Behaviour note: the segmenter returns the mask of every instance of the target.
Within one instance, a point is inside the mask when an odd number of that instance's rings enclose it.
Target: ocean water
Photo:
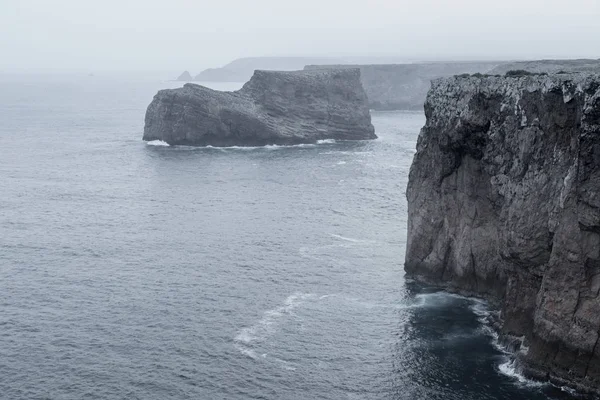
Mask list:
[[[253,148],[206,148],[172,147],[141,141],[145,108],[157,90],[182,84],[148,77],[1,75],[0,86],[0,399],[14,399],[554,399],[571,398],[565,390],[524,380],[513,369],[482,318],[488,311],[482,302],[446,294],[405,280],[403,269],[406,235],[405,185],[423,115],[415,112],[372,113],[379,140],[363,142],[326,142],[305,146]],[[236,84],[220,84],[216,89],[234,89]]]

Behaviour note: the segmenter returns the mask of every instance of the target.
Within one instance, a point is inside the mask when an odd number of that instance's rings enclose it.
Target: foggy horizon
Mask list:
[[[213,3],[182,0],[148,3],[137,0],[108,0],[100,4],[85,4],[72,0],[60,0],[50,3],[39,0],[5,0],[0,7],[0,50],[3,54],[0,71],[80,70],[85,71],[189,71],[196,73],[206,68],[220,67],[237,58],[269,56],[344,57],[392,57],[408,61],[545,59],[552,58],[599,58],[600,30],[600,3],[593,0],[574,0],[568,6],[557,0],[508,1],[483,3],[472,0],[464,0],[448,5],[432,0],[416,3],[394,0],[378,0],[367,2],[332,0],[308,0],[296,3],[260,0],[251,4],[234,0]]]
[[[62,399],[227,400],[369,399],[378,400],[565,400],[600,399],[600,0],[102,0],[0,0],[0,331],[0,400]]]

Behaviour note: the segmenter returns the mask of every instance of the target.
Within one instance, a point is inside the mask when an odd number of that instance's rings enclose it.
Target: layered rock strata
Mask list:
[[[348,140],[363,140],[376,138],[367,103],[367,98],[360,81],[360,71],[356,69],[282,72],[257,70],[252,78],[240,90],[233,92],[221,92],[193,84],[186,84],[183,88],[160,90],[147,109],[143,140],[161,140],[173,145],[214,146],[238,146],[287,145],[316,142],[325,139]]]
[[[527,374],[585,390],[600,392],[600,161],[600,76],[591,74],[561,74],[518,77],[453,77],[434,81],[425,102],[426,124],[420,133],[407,187],[408,209],[408,238],[405,268],[409,275],[456,290],[487,297],[501,304],[502,334],[523,338],[523,345],[517,356]]]

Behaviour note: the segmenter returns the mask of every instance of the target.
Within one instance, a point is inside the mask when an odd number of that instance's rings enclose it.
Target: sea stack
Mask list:
[[[189,72],[190,71],[185,71],[176,79],[179,81],[184,81],[188,82],[193,80],[193,78]]]
[[[220,92],[195,84],[186,84],[183,88],[160,90],[147,109],[143,140],[162,140],[172,145],[213,146],[238,146],[289,145],[315,142],[325,139],[348,140],[376,139],[367,103],[367,97],[361,83],[359,69],[326,70],[282,72],[257,70],[249,81],[240,90],[233,92]]]
[[[600,195],[600,75],[588,74],[526,75],[489,77],[452,77],[434,81],[425,103],[426,123],[420,133],[408,183],[408,238],[405,268],[409,276],[465,293],[484,296],[501,304],[502,335],[521,338],[523,343],[516,357],[528,375],[585,390],[600,393]]]

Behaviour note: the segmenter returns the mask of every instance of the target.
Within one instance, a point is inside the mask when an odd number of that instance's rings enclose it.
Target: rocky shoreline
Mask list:
[[[434,80],[425,105],[427,121],[419,136],[416,154],[411,168],[407,193],[409,210],[408,239],[405,269],[410,276],[460,292],[475,294],[500,304],[503,322],[500,331],[503,336],[523,338],[523,345],[515,354],[527,376],[577,388],[585,392],[600,393],[600,349],[598,345],[600,320],[600,76],[592,74],[533,75],[505,77],[465,76]]]

